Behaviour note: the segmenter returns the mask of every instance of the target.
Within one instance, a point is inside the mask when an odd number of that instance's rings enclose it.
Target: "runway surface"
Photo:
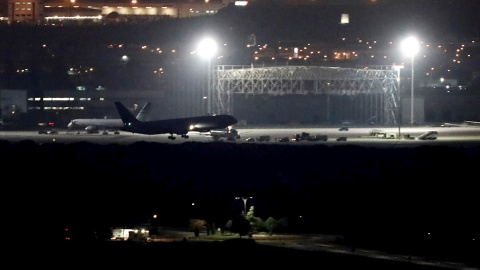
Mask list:
[[[290,127],[286,128],[273,127],[273,128],[237,128],[240,138],[234,141],[228,141],[223,138],[220,141],[231,143],[269,143],[306,145],[311,144],[342,145],[348,144],[352,145],[386,147],[401,146],[438,145],[449,145],[453,146],[472,145],[480,145],[480,127],[442,127],[420,126],[418,127],[392,128],[367,128],[363,127],[359,128],[352,127],[347,131],[341,131],[337,128]],[[122,132],[114,135],[112,131],[105,135],[101,133],[95,134],[86,134],[83,132],[78,133],[66,130],[58,130],[58,134],[41,134],[37,131],[0,131],[0,140],[6,140],[12,142],[18,142],[26,140],[31,140],[38,144],[49,143],[63,143],[68,144],[78,142],[88,142],[100,144],[120,144],[124,145],[142,141],[149,142],[166,143],[175,144],[189,142],[214,142],[212,137],[204,134],[194,133],[189,133],[189,138],[185,139],[177,135],[175,140],[168,139],[169,134],[148,135],[134,134],[127,132]],[[327,141],[293,141],[294,135],[307,131],[311,136],[320,135],[325,135],[328,137]],[[438,131],[437,140],[418,140],[417,137],[428,131]],[[374,129],[389,134],[394,134],[396,138],[390,139],[369,136]],[[271,139],[270,142],[260,142],[256,139],[264,135],[269,135]],[[289,137],[289,142],[280,142],[280,138]],[[336,141],[340,137],[345,137],[347,141]],[[256,141],[251,141],[247,142],[247,138],[252,138]],[[407,134],[414,139],[405,139]]]

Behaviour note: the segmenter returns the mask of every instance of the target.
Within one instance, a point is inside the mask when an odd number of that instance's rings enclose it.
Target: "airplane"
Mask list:
[[[237,123],[237,119],[230,115],[223,114],[180,118],[167,119],[163,120],[143,121],[136,119],[126,107],[122,103],[117,101],[115,105],[125,126],[120,130],[129,132],[149,135],[162,134],[171,134],[167,138],[173,140],[176,138],[173,134],[181,135],[182,138],[190,138],[187,134],[189,132],[207,132],[216,129],[220,129],[227,128]]]
[[[480,126],[480,122],[474,121],[464,121],[465,124],[469,126]]]
[[[117,134],[120,129],[123,128],[123,124],[122,119],[118,118],[119,119],[73,119],[67,126],[69,130],[73,130],[84,129],[88,134],[95,133],[99,133],[99,129],[104,129],[103,133],[106,133],[106,130],[113,130]],[[136,118],[143,121],[147,120],[148,115],[151,105],[148,101],[142,108],[138,114],[137,114]]]
[[[442,127],[480,127],[480,122],[472,121],[464,121],[464,122],[459,124],[455,123],[445,123],[440,126]]]

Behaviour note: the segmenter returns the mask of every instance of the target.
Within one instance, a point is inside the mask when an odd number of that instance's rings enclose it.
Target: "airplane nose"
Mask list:
[[[73,128],[75,126],[75,122],[73,121],[72,121],[66,126],[69,128]]]

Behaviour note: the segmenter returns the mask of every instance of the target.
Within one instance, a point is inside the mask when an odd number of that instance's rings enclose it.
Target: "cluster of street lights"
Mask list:
[[[234,199],[240,200],[238,199],[242,199],[244,204],[244,208],[243,213],[246,217],[247,211],[247,201],[248,199],[252,199],[254,197],[237,197]]]

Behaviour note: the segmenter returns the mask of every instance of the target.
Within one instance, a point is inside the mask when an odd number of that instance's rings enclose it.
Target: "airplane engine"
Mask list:
[[[99,133],[98,127],[96,126],[87,126],[85,129],[86,132],[89,133]]]

